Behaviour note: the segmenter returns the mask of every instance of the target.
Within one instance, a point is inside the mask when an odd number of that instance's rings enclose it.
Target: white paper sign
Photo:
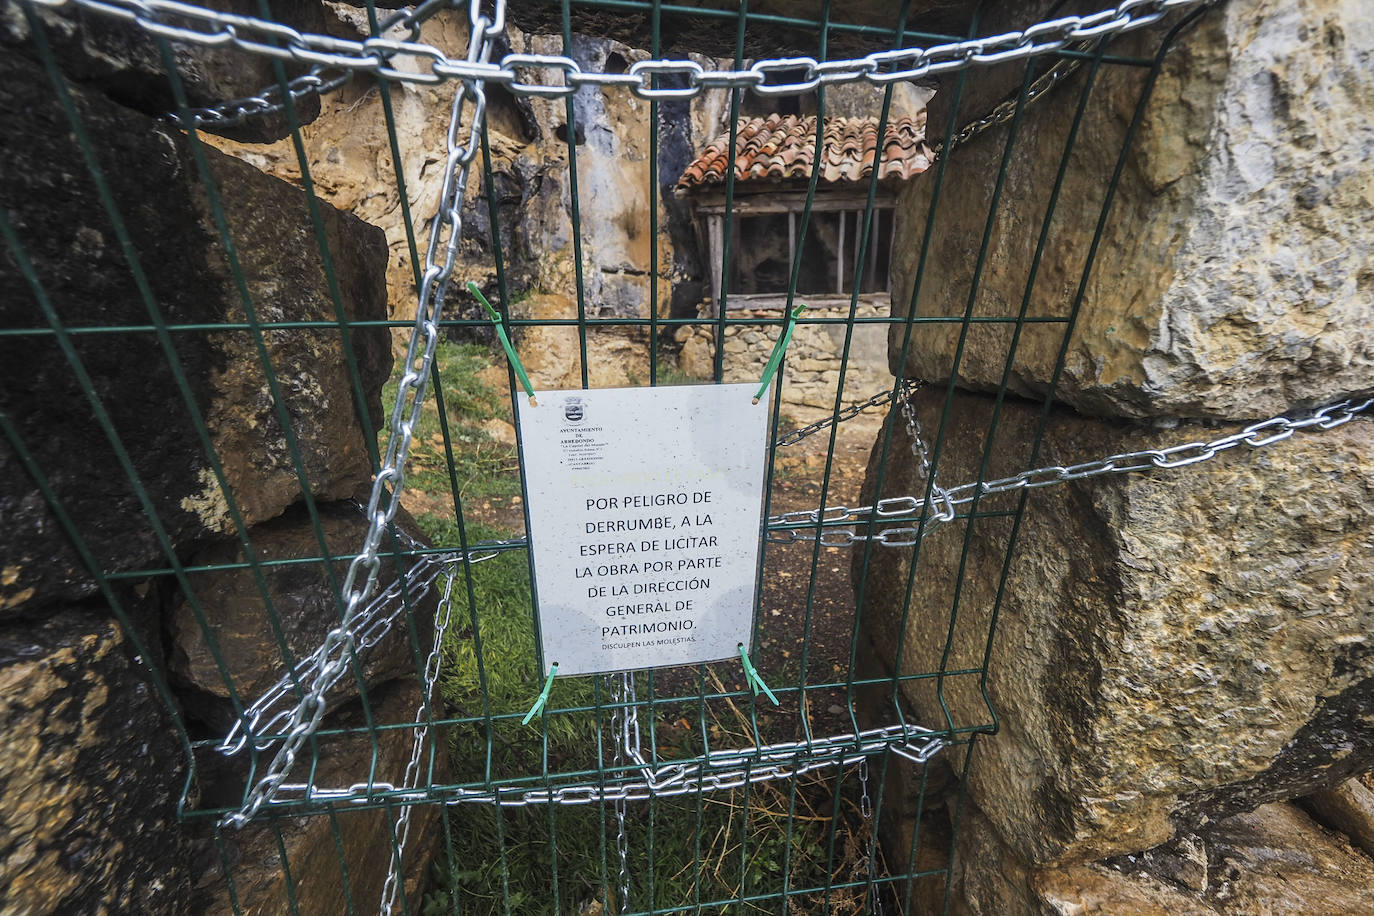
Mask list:
[[[536,392],[537,408],[517,399],[544,673],[557,661],[559,676],[695,663],[735,657],[739,643],[749,644],[762,520],[762,499],[768,403],[752,404],[752,385],[703,385],[697,386]]]

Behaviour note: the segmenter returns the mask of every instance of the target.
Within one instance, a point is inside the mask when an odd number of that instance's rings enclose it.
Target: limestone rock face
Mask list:
[[[666,53],[682,56],[690,53],[729,57],[735,53],[737,5],[729,0],[689,0],[661,13],[660,42]],[[746,58],[816,55],[819,6],[797,0],[762,0],[748,4],[748,14],[775,17],[763,22],[753,21],[745,34]],[[637,47],[652,47],[652,21],[647,11],[572,9],[572,30],[591,35],[605,35]],[[967,0],[925,0],[913,4],[905,27],[911,31],[965,34],[972,6]],[[829,6],[829,21],[836,24],[863,25],[890,30],[898,28],[901,7],[881,0],[839,0]],[[836,29],[829,38],[832,57],[889,49],[893,42],[860,32]],[[508,16],[524,30],[558,34],[562,26],[558,9],[513,5]],[[695,14],[688,7],[732,13],[726,17]],[[799,19],[799,25],[785,24],[778,17]]]
[[[1374,517],[1371,419],[1358,418],[1332,431],[1301,435],[1252,453],[1233,453],[1182,469],[1094,478],[1034,491],[1021,523],[1000,606],[997,596],[1012,519],[994,516],[946,524],[930,533],[920,548],[907,627],[899,637],[911,551],[874,548],[863,613],[876,647],[905,673],[936,671],[953,632],[947,670],[981,669],[994,611],[999,615],[987,665],[989,695],[1001,718],[1001,733],[979,744],[970,773],[970,796],[1026,863],[1079,862],[1156,846],[1182,827],[1310,792],[1374,765]],[[936,472],[946,487],[976,479],[986,444],[992,479],[1033,466],[1066,465],[1108,455],[1216,437],[1236,429],[1189,426],[1162,432],[1054,413],[1037,458],[1029,455],[1041,409],[1007,401],[993,443],[985,443],[993,399],[963,393],[954,400]],[[945,719],[933,680],[910,681],[904,690],[924,726],[991,724],[976,674],[947,676],[938,687],[951,712]],[[882,496],[924,492],[903,447],[894,451]],[[926,389],[916,399],[922,428],[935,431],[945,392]],[[1014,493],[983,499],[979,512],[1015,510]]]
[[[1089,912],[1111,913],[1115,916],[1247,916],[1261,912],[1270,916],[1305,916],[1314,912],[1339,916],[1360,916],[1374,909],[1374,862],[1323,830],[1291,804],[1271,804],[1217,823],[1198,840],[1206,849],[1212,877],[1202,887],[1192,891],[1128,862],[1073,866],[1041,872],[1032,879],[1040,906],[1030,912],[1059,916]]]
[[[1256,418],[1374,388],[1374,239],[1367,230],[1374,213],[1367,162],[1374,135],[1368,112],[1374,104],[1374,24],[1360,0],[1242,0],[1211,10],[1166,56],[1126,163],[1073,331],[1056,396],[1085,413],[1137,417]],[[1026,311],[1031,318],[1069,315],[1113,170],[1146,76],[1139,68],[1103,67],[1094,86]],[[1082,73],[1043,99],[1022,122],[993,224],[985,269],[973,300],[973,315],[1015,318],[1021,308],[1036,246],[1085,77]],[[923,317],[964,315],[1008,127],[956,148],[949,159],[915,310]],[[998,387],[1010,357],[1011,325],[983,324],[971,328],[958,369],[952,365],[960,326],[921,324],[907,360],[906,374],[986,390]],[[935,183],[931,172],[911,184],[899,205],[894,252],[893,314],[907,314]],[[1027,325],[1011,360],[1011,390],[1032,396],[1046,391],[1059,355],[1062,324]],[[1113,53],[1152,54],[1160,32],[1147,28],[1113,46]],[[1014,90],[1022,77],[1017,71],[982,71],[972,85]],[[893,372],[900,368],[901,327],[891,328]],[[946,99],[932,100],[933,124]],[[960,119],[983,113],[966,106]]]
[[[65,77],[104,94],[120,104],[156,117],[176,111],[176,102],[156,38],[128,21],[70,6],[59,11],[33,7],[41,32],[58,60]],[[232,47],[182,44],[172,45],[172,55],[188,101],[192,107],[214,106],[230,100],[253,97],[278,84],[270,57],[248,54]],[[34,37],[33,21],[16,0],[0,0],[0,46],[37,60],[41,58]],[[324,7],[318,2],[276,2],[269,3],[271,19],[306,33],[328,32]],[[221,129],[224,134],[259,143],[288,135],[290,122],[283,113],[262,116],[239,126]],[[200,5],[224,12],[258,18],[262,13],[256,0],[214,0]],[[319,97],[306,95],[294,103],[297,123],[308,123],[320,113]],[[288,61],[284,65],[289,80],[305,72],[309,66]],[[203,23],[195,29],[206,33],[212,29]]]
[[[220,835],[225,848],[206,859],[210,866],[197,876],[192,912],[208,914],[240,914],[262,916],[290,911],[291,893],[301,916],[330,916],[351,911],[367,913],[378,906],[390,863],[394,823],[402,809],[379,808],[363,811],[340,810],[335,816],[268,819]],[[366,778],[375,762],[376,780],[401,785],[415,741],[411,729],[389,729],[377,732],[377,758],[373,758],[373,744],[366,732],[321,741],[316,786],[344,788]],[[411,805],[409,834],[404,859],[404,897],[410,911],[417,911],[442,823],[438,805]],[[411,722],[424,692],[413,680],[397,681],[370,693],[372,718],[381,723]],[[447,780],[448,766],[443,740],[433,742],[433,731],[421,754],[421,774],[429,770],[432,752],[435,782]],[[324,728],[360,728],[365,722],[357,702],[326,719]],[[286,850],[287,863],[282,863],[277,834]],[[237,909],[229,896],[230,881],[237,899]],[[288,871],[293,885],[287,888]]]
[[[68,84],[142,274],[136,276],[46,78],[35,65],[18,56],[0,55],[0,115],[9,127],[0,138],[0,200],[21,247],[0,253],[0,324],[35,332],[0,342],[0,404],[99,564],[107,571],[169,564],[163,542],[174,547],[235,531],[228,507],[191,416],[201,416],[245,525],[268,520],[299,499],[302,489],[254,335],[246,328],[250,315],[231,273],[210,200],[184,137],[143,116]],[[385,242],[378,230],[327,205],[318,205],[328,252],[337,280],[337,304],[322,264],[303,192],[206,148],[209,169],[256,322],[385,319]],[[392,363],[384,329],[266,329],[260,335],[310,488],[321,499],[349,497],[370,475],[367,441],[380,423],[379,395]],[[8,445],[0,449],[0,512],[13,528],[0,549],[0,614],[26,601],[87,594],[94,586],[56,519]],[[239,328],[168,334],[171,359],[153,331],[141,284],[167,324],[233,324]],[[163,531],[152,528],[124,465],[136,474]],[[68,353],[50,330],[45,309],[72,331]],[[121,444],[114,447],[89,396],[93,393]],[[134,327],[117,333],[78,333],[84,325]],[[43,289],[42,299],[26,279],[30,269]],[[357,362],[356,381],[344,356],[350,349]]]
[[[508,306],[520,317],[577,318],[579,255],[584,311],[591,317],[648,317],[655,300],[661,316],[694,317],[707,290],[690,201],[674,197],[673,186],[700,148],[723,130],[730,113],[729,94],[709,91],[689,100],[661,100],[658,106],[657,240],[651,234],[649,103],[623,88],[583,89],[573,99],[575,124],[570,133],[565,100],[518,97],[495,85],[488,87],[487,130],[492,179],[489,188],[479,167],[469,175],[458,255],[459,275],[478,284],[493,303]],[[394,162],[379,91],[363,74],[325,101],[325,114],[301,132],[315,188],[324,199],[384,229],[389,243],[388,294],[392,318],[413,319],[416,306],[415,277],[398,185],[399,171],[422,252],[441,190],[447,120],[433,115],[451,104],[453,85],[393,84],[388,93],[402,162]],[[636,329],[602,328],[588,336],[595,387],[627,385],[627,368],[647,382],[647,338]],[[522,360],[549,364],[539,378],[581,380],[576,330],[543,328],[520,331]],[[648,57],[648,52],[604,38],[576,35],[569,53],[587,70],[619,72]],[[272,174],[297,183],[302,169],[293,144],[284,141],[268,145],[219,143],[220,147]],[[424,22],[420,40],[453,55],[463,55],[467,45],[466,10],[445,10]],[[549,34],[524,33],[516,23],[507,32],[511,52],[562,55],[561,23]],[[456,291],[445,302],[445,316],[485,321],[485,313],[466,292]],[[494,264],[498,237],[508,302],[501,303]],[[533,70],[522,77],[536,84],[560,81],[553,71]],[[573,158],[576,163],[578,222],[573,225]],[[490,334],[479,328],[459,331],[495,343]],[[636,354],[637,364],[625,366],[620,354]],[[665,345],[672,350],[671,329],[661,329]],[[673,77],[662,77],[663,88],[674,86]]]
[[[168,614],[172,645],[170,669],[181,685],[191,688],[184,697],[188,711],[222,731],[234,720],[229,688],[211,651],[210,637],[229,674],[236,697],[247,706],[287,674],[288,667],[276,638],[272,615],[295,664],[313,652],[339,621],[339,607],[320,563],[275,565],[261,568],[272,610],[270,614],[251,568],[237,568],[187,574],[193,595],[180,594]],[[382,640],[358,655],[363,680],[368,687],[418,670],[411,648],[409,618],[428,631],[435,614],[435,594],[420,597],[416,584],[409,616],[398,597],[389,606],[401,612]],[[275,561],[319,557],[322,551],[309,515],[300,506],[248,532],[259,558]],[[368,527],[365,515],[348,502],[319,506],[320,522],[330,554],[351,556],[358,548]],[[243,563],[242,546],[218,543],[191,557],[191,566]],[[357,679],[346,674],[330,694],[330,704],[340,704],[358,693]],[[392,560],[384,554],[378,582],[383,591],[397,578]],[[345,560],[334,562],[335,581],[342,583],[349,563]],[[427,632],[417,634],[421,653],[428,652],[430,640]],[[403,530],[416,530],[406,517],[397,519]]]
[[[0,628],[0,858],[0,897],[7,913],[44,914],[109,912],[182,913],[189,883],[188,847],[176,818],[176,805],[186,777],[185,756],[165,706],[145,679],[145,669],[133,659],[114,619],[65,609],[21,630],[10,624]]]
[[[1043,867],[1029,866],[1012,853],[980,810],[971,805],[962,813],[958,855],[955,860],[950,912],[956,916],[1079,916],[1098,913],[1122,916],[1303,916],[1317,912],[1339,916],[1362,916],[1374,907],[1374,861],[1316,823],[1291,803],[1273,803],[1221,820],[1169,848],[1093,862]],[[1186,847],[1189,868],[1182,872],[1168,863],[1177,860],[1180,846]]]

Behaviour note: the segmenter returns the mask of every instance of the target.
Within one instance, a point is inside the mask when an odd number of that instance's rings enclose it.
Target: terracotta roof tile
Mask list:
[[[826,118],[823,151],[815,156],[816,117],[770,115],[764,118],[741,119],[736,125],[735,181],[809,179],[817,161],[821,170],[820,178],[826,182],[861,181],[869,178],[878,147],[877,118]],[[929,168],[934,155],[925,142],[925,114],[889,121],[881,147],[880,178],[907,179]],[[723,184],[729,163],[729,134],[714,139],[684,171],[676,186],[679,192],[706,185]]]

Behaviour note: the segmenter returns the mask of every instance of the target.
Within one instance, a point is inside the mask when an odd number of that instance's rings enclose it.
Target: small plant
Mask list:
[[[670,362],[664,359],[660,359],[657,368],[657,383],[661,386],[674,386],[712,384],[712,379],[705,379],[689,375]]]

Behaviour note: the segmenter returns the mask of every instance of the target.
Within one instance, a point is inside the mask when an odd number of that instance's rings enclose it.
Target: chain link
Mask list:
[[[893,390],[885,390],[866,400],[843,409],[836,414],[806,426],[794,429],[774,442],[774,447],[784,447],[795,444],[814,434],[853,417],[866,410],[888,404],[893,400],[894,394]],[[896,396],[905,400],[915,393],[921,385],[921,381],[904,379],[898,384]]]
[[[612,695],[615,708],[612,717],[612,734],[615,745],[613,764],[618,772],[626,763],[627,755],[641,761],[634,678],[630,671],[608,676],[613,685]],[[616,910],[622,914],[629,913],[630,885],[628,858],[628,838],[626,823],[628,798],[621,797],[612,802],[617,825],[616,849],[619,862],[619,898]]]
[[[1020,108],[1029,106],[1050,92],[1053,88],[1071,77],[1086,62],[1080,56],[1060,60],[1027,88],[1024,98],[1018,93],[1000,103],[983,116],[968,123],[953,135],[947,144],[943,143],[937,144],[933,149],[935,159],[942,158],[959,145],[968,142],[984,132],[1012,119]],[[1088,51],[1094,43],[1091,39],[1068,44],[1067,50],[1080,53]],[[1201,0],[1200,5],[1206,7],[1214,6],[1219,0]]]
[[[424,690],[414,718],[412,753],[407,765],[403,781],[403,788],[414,789],[419,785],[421,762],[432,719],[431,705],[438,692],[438,678],[444,640],[452,620],[453,588],[457,570],[456,564],[449,564],[444,590],[436,615],[436,623],[431,648],[426,661],[423,680]],[[389,916],[393,912],[404,871],[404,852],[409,836],[413,806],[405,805],[398,816],[394,833],[395,841],[389,870],[382,893],[379,911],[382,916]]]
[[[1357,401],[1345,400],[1297,417],[1282,415],[1256,423],[1238,432],[1206,442],[1192,442],[1164,448],[1134,451],[1069,466],[1047,466],[991,481],[972,482],[948,489],[933,486],[931,502],[916,496],[891,497],[863,507],[832,506],[821,509],[796,511],[768,517],[767,540],[774,542],[817,541],[828,547],[843,547],[866,542],[892,547],[915,546],[932,527],[955,518],[956,508],[985,497],[1007,492],[1034,489],[1097,476],[1182,467],[1204,461],[1242,445],[1256,449],[1287,439],[1300,430],[1333,430],[1374,406],[1374,397]],[[919,526],[893,527],[864,536],[851,528],[837,527],[853,521],[894,517],[921,522]],[[916,457],[924,472],[928,469],[922,446]],[[828,530],[806,532],[819,526]],[[919,442],[919,427],[912,433]]]
[[[881,900],[881,890],[873,883],[876,859],[872,837],[873,823],[873,809],[868,787],[869,775],[869,761],[866,757],[858,764],[858,774],[861,787],[860,812],[863,822],[865,863],[868,882],[867,890],[870,916],[883,916],[883,906]]]
[[[863,82],[881,86],[1057,51],[1076,42],[1117,34],[1154,24],[1173,10],[1201,5],[1212,0],[1123,0],[1115,6],[1089,14],[1061,17],[1036,24],[1024,30],[930,46],[876,52],[861,58],[821,62],[809,56],[759,60],[746,70],[709,70],[690,60],[639,61],[623,74],[587,72],[568,56],[509,54],[499,63],[489,62],[489,41],[504,29],[504,0],[499,0],[494,20],[481,15],[481,0],[470,0],[470,19],[476,24],[466,61],[451,58],[433,46],[419,42],[417,29],[405,40],[376,37],[358,40],[303,33],[278,23],[169,0],[23,0],[30,4],[56,9],[73,6],[126,21],[150,33],[189,44],[227,46],[277,59],[370,73],[391,81],[433,84],[455,79],[469,83],[498,83],[516,95],[563,97],[586,85],[626,88],[643,99],[689,98],[709,89],[747,89],[763,97],[804,94],[824,85]],[[688,84],[683,88],[654,88],[654,77],[668,73],[682,75]],[[446,5],[429,0],[409,15],[417,22]],[[771,82],[775,74],[802,72],[792,81]],[[471,54],[473,44],[487,47],[487,54]]]
[[[934,148],[935,159],[941,158],[956,147],[973,139],[984,132],[1012,119],[1020,108],[1029,106],[1043,97],[1056,86],[1074,74],[1083,63],[1080,58],[1070,58],[1059,61],[1029,86],[1023,99],[1019,94],[998,104],[985,115],[968,123],[954,134],[947,143],[937,144]],[[1083,51],[1090,45],[1086,42],[1076,42],[1070,46],[1070,50]]]
[[[483,543],[467,553],[453,552],[420,555],[406,573],[404,586],[398,577],[357,615],[353,624],[357,640],[355,652],[359,658],[386,638],[401,618],[407,601],[415,607],[425,598],[445,568],[454,566],[466,559],[469,566],[495,558],[504,548],[526,546],[525,538]],[[217,748],[221,753],[231,757],[247,747],[249,735],[257,735],[253,746],[260,751],[270,748],[279,738],[267,737],[279,734],[287,725],[293,713],[290,703],[300,683],[318,666],[322,648],[317,648],[311,655],[296,663],[293,668],[246,709],[239,721],[235,722]],[[401,544],[414,552],[430,549],[398,525],[393,529]],[[355,501],[354,505],[364,514],[367,510],[365,504]]]
[[[905,397],[901,404],[901,409],[905,422],[911,450],[916,461],[919,476],[924,479],[929,479],[931,471],[928,453],[919,421],[911,397]]]
[[[279,84],[272,84],[253,96],[222,102],[212,107],[198,108],[168,115],[168,120],[184,128],[225,129],[242,123],[247,120],[281,113],[287,107]],[[317,63],[306,73],[287,82],[287,93],[293,105],[309,97],[326,95],[338,90],[351,81],[355,69],[334,64]],[[451,8],[454,0],[426,0],[420,5],[399,10],[378,24],[375,37],[385,37],[388,33],[407,34],[410,42],[418,41],[423,23],[440,11]],[[377,48],[381,58],[389,61],[395,52],[380,43]]]
[[[912,725],[892,725],[860,732],[753,747],[712,751],[703,756],[679,763],[635,767],[635,759],[625,763],[627,769],[594,782],[569,784],[552,788],[434,786],[399,787],[385,782],[360,783],[341,788],[324,788],[309,784],[284,783],[266,805],[275,806],[311,803],[374,803],[383,799],[398,803],[442,802],[453,805],[474,803],[516,807],[549,804],[574,805],[643,800],[728,790],[774,780],[791,779],[822,768],[855,765],[861,760],[890,750],[916,763],[926,763],[946,746],[946,740],[928,729]]]
[[[167,120],[180,127],[187,128],[222,130],[241,124],[248,120],[282,112],[286,107],[280,85],[273,85],[252,96],[226,101],[212,107],[197,108],[167,115]],[[310,71],[289,81],[286,94],[293,105],[313,96],[322,96],[337,90],[352,80],[353,71],[335,67],[315,67]],[[331,71],[334,75],[326,77]]]
[[[242,828],[280,790],[305,741],[316,732],[327,708],[325,693],[350,665],[358,642],[353,628],[368,596],[373,592],[381,562],[378,553],[380,542],[399,508],[406,463],[414,430],[418,425],[439,338],[439,319],[457,259],[469,167],[480,147],[480,133],[485,112],[485,89],[479,79],[464,79],[454,97],[446,139],[448,151],[438,213],[433,222],[418,299],[416,320],[409,342],[391,420],[391,434],[384,460],[374,480],[367,507],[369,525],[362,548],[349,566],[342,588],[346,601],[342,622],[324,638],[308,690],[292,713],[288,734],[260,780],[248,791],[241,809],[224,817],[225,823]],[[480,0],[471,0],[468,63],[486,66],[505,18],[505,0],[496,0],[496,15],[490,19],[482,13]],[[459,140],[465,106],[470,99],[473,107],[466,143]],[[165,0],[151,0],[138,6],[151,9]],[[232,39],[238,33],[231,28],[228,33]]]
[[[216,749],[229,757],[240,752],[249,744],[249,735],[255,736],[253,743],[256,750],[262,751],[271,747],[274,741],[263,736],[274,734],[286,727],[294,711],[294,705],[287,706],[294,698],[297,684],[303,683],[320,664],[322,650],[318,647],[313,653],[295,664],[291,672],[281,678],[249,707],[227,733]],[[398,579],[376,597],[355,617],[356,653],[359,657],[386,638],[403,615],[402,584]],[[405,598],[414,606],[426,596],[442,571],[442,564],[426,557],[418,561],[406,575]]]

